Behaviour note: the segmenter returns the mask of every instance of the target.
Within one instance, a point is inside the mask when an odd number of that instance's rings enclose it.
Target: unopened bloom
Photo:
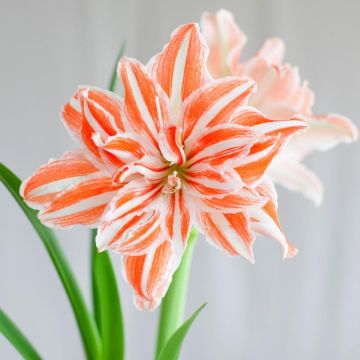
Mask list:
[[[343,142],[348,143],[354,141],[358,134],[356,127],[345,117],[337,114],[323,115],[314,115],[311,110],[314,102],[314,92],[310,90],[306,81],[301,82],[298,69],[287,64],[283,64],[285,46],[282,40],[278,38],[272,38],[266,41],[262,48],[249,60],[239,63],[239,59],[247,39],[235,22],[232,14],[225,10],[220,10],[215,14],[205,13],[202,17],[202,29],[210,50],[208,62],[209,71],[215,78],[228,75],[249,76],[258,83],[258,91],[250,97],[249,104],[257,108],[267,116],[274,118],[287,118],[297,114],[302,114],[309,126],[306,131],[295,135],[287,145],[285,150],[275,158],[268,171],[273,180],[291,190],[302,192],[306,196],[317,204],[321,203],[323,190],[322,185],[317,176],[302,163],[303,158],[315,151],[322,151],[327,150]]]
[[[164,49],[145,66],[133,59],[123,57],[117,69],[124,88],[124,98],[97,88],[81,87],[64,107],[61,118],[81,148],[43,166],[22,184],[21,194],[30,206],[40,209],[39,218],[47,226],[66,227],[81,224],[98,228],[96,241],[99,250],[111,249],[123,255],[123,274],[135,292],[135,301],[139,308],[155,308],[164,296],[185,249],[190,226],[194,225],[204,233],[209,242],[230,255],[241,255],[253,262],[254,232],[267,235],[279,241],[284,249],[284,257],[291,257],[297,252],[281,232],[277,214],[276,192],[271,181],[263,175],[271,161],[291,134],[304,128],[306,124],[298,116],[284,121],[271,121],[254,108],[247,106],[248,97],[255,92],[255,81],[246,77],[228,77],[216,80],[211,79],[206,69],[207,51],[196,24],[187,24],[177,29]]]

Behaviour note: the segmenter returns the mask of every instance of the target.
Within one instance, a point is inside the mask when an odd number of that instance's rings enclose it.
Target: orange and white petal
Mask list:
[[[227,77],[222,79],[216,80],[208,83],[193,94],[186,102],[183,122],[184,140],[188,143],[192,144],[206,128],[220,124],[229,122],[232,116],[239,106],[246,105],[249,97],[255,90],[256,84],[252,79],[245,77],[241,78],[235,77]]]
[[[256,132],[249,127],[246,127],[235,124],[222,124],[204,130],[202,133],[192,145],[185,143],[185,150],[187,154],[187,164],[188,168],[199,163],[207,163],[211,165],[222,165],[226,162],[233,162],[238,160],[248,154],[251,147],[254,143],[260,139],[262,135]]]
[[[176,164],[180,166],[184,164],[186,159],[185,160],[185,155],[182,142],[182,129],[178,126],[173,125],[165,128],[160,131],[159,140],[159,144],[161,152],[164,158],[172,164],[170,165]]]
[[[237,213],[253,207],[260,207],[264,205],[267,200],[256,191],[250,188],[243,187],[240,189],[236,189],[235,188],[236,192],[232,194],[219,197],[206,198],[200,197],[201,202],[208,207],[208,212],[214,212],[233,213]]]
[[[185,183],[186,192],[194,196],[201,197],[209,197],[229,195],[233,193],[235,189],[240,189],[243,185],[242,179],[236,171],[231,167],[213,167],[207,164],[199,163],[184,171],[183,176]]]
[[[100,252],[108,248],[124,255],[143,255],[166,240],[161,224],[162,218],[160,212],[155,210],[150,210],[134,215],[130,215],[124,218],[115,220],[112,223],[100,224],[99,233],[97,240],[97,244],[101,243]]]
[[[149,153],[149,150],[141,140],[136,134],[128,132],[126,133],[120,134],[110,137],[104,142],[97,136],[94,136],[94,141],[96,145],[107,153],[112,154],[118,161],[119,166],[141,159],[144,155]]]
[[[277,196],[275,188],[271,180],[265,178],[264,181],[256,188],[260,195],[268,198],[268,202],[261,208],[255,208],[249,209],[248,213],[251,218],[252,224],[251,226],[252,230],[259,234],[269,237],[279,242],[283,248],[283,258],[290,258],[296,255],[298,251],[286,238],[282,231],[277,212]]]
[[[79,140],[81,136],[81,130],[83,118],[80,97],[81,94],[84,90],[80,86],[77,90],[67,103],[65,104],[63,108],[60,116],[65,126],[73,137],[77,140]]]
[[[169,165],[162,160],[157,157],[149,155],[144,155],[141,159],[128,164],[123,167],[114,173],[113,177],[113,181],[118,183],[127,182],[135,178],[139,178],[145,179],[146,182],[151,183],[159,183],[167,177],[169,173]]]
[[[258,142],[252,146],[248,155],[240,159],[235,169],[238,173],[242,179],[247,185],[252,186],[261,180],[274,158],[279,153],[283,146],[284,140],[279,136],[275,137],[268,137],[263,140]]]
[[[269,168],[268,174],[273,180],[273,181],[291,191],[299,192],[312,201],[318,206],[321,204],[323,196],[323,187],[321,182],[315,173],[308,169],[304,164],[288,159],[279,157],[279,159],[275,159]]]
[[[118,132],[122,132],[125,130],[123,122],[122,107],[122,99],[108,91],[93,87],[84,87],[79,88],[63,109],[61,117],[70,132],[76,140],[85,145],[96,158],[100,158],[95,145],[93,144],[92,137],[94,133],[99,133],[104,140],[109,136],[113,136]]]
[[[332,114],[323,116],[319,115],[306,118],[309,126],[306,132],[300,134],[292,138],[288,150],[296,160],[301,160],[306,156],[315,151],[326,151],[342,143],[350,143],[355,141],[358,137],[358,130],[354,124],[347,118],[341,115],[336,114]]]
[[[161,187],[157,184],[149,184],[142,181],[133,180],[121,188],[109,204],[101,220],[101,223],[97,233],[96,243],[99,250],[104,250],[113,242],[117,241],[117,234],[129,218],[141,215],[145,212],[149,212],[153,210],[157,210],[158,205],[157,202],[161,194]]]
[[[214,213],[200,212],[197,219],[201,231],[204,233],[208,242],[228,254],[234,256],[240,255],[252,262],[254,262],[254,257],[252,247],[255,238],[253,233],[252,233],[250,221],[244,213],[226,214],[220,212]]]
[[[166,196],[165,203],[163,208],[164,220],[163,227],[171,241],[173,247],[176,252],[181,256],[185,248],[190,229],[190,213],[187,205],[185,199],[184,193],[181,189]]]
[[[241,125],[250,127],[254,130],[269,136],[280,134],[285,137],[289,136],[297,132],[305,130],[308,126],[307,123],[302,116],[298,115],[292,116],[291,118],[284,120],[274,120],[270,119],[261,113],[260,111],[253,107],[248,106],[244,106],[239,109],[236,115],[232,120],[233,123]]]
[[[29,178],[22,183],[20,190],[21,195],[29,206],[36,209],[41,209],[54,199],[57,195],[69,187],[77,183],[104,176],[104,174],[90,162],[85,156],[82,151],[73,151],[67,152],[58,160],[50,160],[47,164],[42,166]]]
[[[119,61],[118,71],[123,83],[125,95],[125,107],[129,122],[136,133],[151,142],[155,148],[158,148],[158,134],[161,126],[169,121],[167,110],[167,101],[166,96],[150,77],[145,67],[135,59],[124,57]]]
[[[229,75],[237,62],[238,62],[242,51],[247,41],[247,37],[238,27],[232,14],[228,11],[222,9],[213,14],[205,12],[201,18],[201,28],[210,51],[207,65],[211,74],[214,78],[218,78]]]
[[[206,63],[208,49],[200,33],[198,24],[190,23],[181,26],[174,31],[168,44],[164,47],[163,51],[152,59],[149,65],[153,76],[157,81],[170,99],[170,109],[172,116],[179,116],[181,112],[181,104],[190,94],[203,85],[208,78]]]
[[[42,223],[50,227],[68,228],[77,225],[85,225],[91,227],[96,227],[105,209],[116,193],[120,189],[120,185],[114,185],[110,177],[102,177],[78,183],[65,190],[56,196],[54,200],[40,211],[38,216]]]
[[[153,249],[146,254],[138,256],[124,256],[122,266],[124,278],[134,290],[134,302],[138,309],[143,310],[153,310],[158,307],[168,288],[171,282],[173,274],[179,265],[181,258],[173,249],[170,241],[165,241],[157,247]]]
[[[105,140],[108,136],[112,136],[119,132],[124,132],[125,130],[122,108],[123,106],[122,102],[123,100],[114,93],[98,88],[92,87],[83,88],[81,95],[87,104],[85,114],[86,119],[95,132],[100,133]]]

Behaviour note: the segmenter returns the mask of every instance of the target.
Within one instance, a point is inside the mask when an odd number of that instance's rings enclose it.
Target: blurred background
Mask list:
[[[51,157],[58,157],[67,149],[75,147],[58,118],[59,110],[80,83],[106,87],[121,43],[127,41],[126,53],[145,62],[167,42],[171,31],[181,23],[198,21],[203,10],[214,11],[222,7],[232,11],[249,40],[244,57],[256,51],[268,36],[281,36],[287,44],[286,60],[300,68],[302,77],[308,79],[317,96],[315,112],[337,112],[349,116],[359,127],[360,2],[356,0],[329,1],[237,0],[124,1],[46,0],[40,1],[0,0],[0,110],[0,159],[23,179]],[[360,353],[360,237],[360,196],[358,190],[360,180],[359,143],[351,146],[344,145],[326,153],[313,155],[307,162],[319,175],[325,187],[325,197],[321,208],[316,208],[302,196],[279,189],[281,219],[288,237],[301,250],[296,258],[283,262],[279,244],[261,237],[255,244],[256,264],[252,265],[241,258],[229,258],[200,240],[196,247],[188,296],[187,315],[207,300],[208,305],[193,326],[183,348],[182,359],[234,360],[271,359],[360,359]],[[83,359],[84,355],[71,309],[59,280],[44,248],[18,207],[2,186],[0,192],[0,305],[24,331],[46,359]],[[121,277],[118,258],[114,257],[123,304],[127,335],[127,359],[152,359],[158,313],[139,312],[133,307],[131,293]],[[62,244],[81,285],[90,302],[89,256],[90,252],[87,229],[78,228],[68,232],[59,232]],[[0,360],[20,359],[18,355],[0,334]]]

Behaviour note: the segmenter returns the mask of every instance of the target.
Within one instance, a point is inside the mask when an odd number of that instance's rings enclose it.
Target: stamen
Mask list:
[[[164,193],[170,194],[173,193],[181,189],[182,185],[180,177],[179,178],[178,173],[177,171],[173,171],[173,173],[169,175],[168,174],[167,183],[163,186],[162,191]]]

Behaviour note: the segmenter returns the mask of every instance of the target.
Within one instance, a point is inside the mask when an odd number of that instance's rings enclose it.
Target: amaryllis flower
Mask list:
[[[282,62],[285,48],[283,41],[278,38],[272,38],[266,41],[262,48],[249,60],[239,63],[239,59],[247,39],[236,24],[232,14],[225,10],[220,10],[215,14],[205,13],[202,17],[202,29],[210,49],[208,64],[209,70],[215,78],[230,75],[242,76],[247,75],[254,79],[258,85],[258,91],[249,98],[249,105],[254,106],[268,116],[274,118],[287,118],[297,114],[302,114],[309,125],[307,131],[295,135],[282,153],[275,158],[268,171],[273,180],[291,190],[302,192],[306,196],[317,204],[321,203],[323,190],[322,185],[317,176],[302,163],[303,158],[315,151],[322,151],[327,150],[343,142],[348,143],[354,141],[358,134],[356,127],[345,117],[337,114],[323,115],[314,115],[311,110],[314,102],[314,92],[310,90],[306,81],[301,82],[298,69]]]
[[[135,292],[136,305],[140,308],[155,308],[164,296],[185,249],[190,226],[194,225],[204,233],[209,242],[230,255],[241,255],[253,262],[254,232],[272,237],[280,242],[284,250],[284,257],[291,257],[297,252],[283,235],[278,221],[276,193],[272,183],[264,174],[274,156],[280,152],[284,143],[291,134],[304,128],[306,124],[297,115],[285,121],[271,121],[254,108],[247,106],[248,99],[255,91],[255,82],[247,77],[227,77],[213,81],[208,74],[206,64],[208,51],[199,33],[198,24],[187,24],[177,29],[164,49],[145,66],[132,58],[122,58],[117,70],[123,84],[124,98],[97,88],[81,87],[63,108],[62,119],[80,148],[44,165],[22,184],[21,194],[29,205],[40,210],[39,217],[45,225],[64,228],[79,224],[98,228],[96,242],[99,250],[111,249],[123,255],[123,274]]]

